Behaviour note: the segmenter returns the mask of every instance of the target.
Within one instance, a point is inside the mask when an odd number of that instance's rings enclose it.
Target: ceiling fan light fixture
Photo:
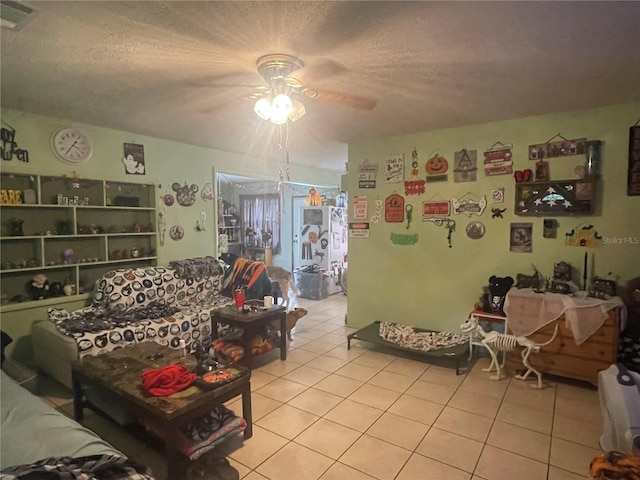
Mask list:
[[[265,120],[269,120],[271,118],[273,111],[271,100],[266,97],[264,97],[256,101],[254,108],[255,113],[261,118]]]
[[[281,93],[275,96],[271,104],[273,111],[272,116],[278,115],[278,117],[284,115],[285,119],[293,110],[293,103],[291,98],[287,94]]]
[[[288,116],[289,120],[293,121],[294,122],[303,116],[306,112],[306,111],[305,107],[303,103],[297,100],[294,99],[292,100],[293,104],[293,108],[291,112]]]
[[[277,111],[274,109],[270,119],[271,122],[277,125],[282,125],[286,123],[288,119],[288,114],[285,113],[281,111]]]

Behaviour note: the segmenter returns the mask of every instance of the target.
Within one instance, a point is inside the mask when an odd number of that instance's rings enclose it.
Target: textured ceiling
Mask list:
[[[275,2],[151,1],[28,2],[40,11],[21,31],[1,30],[1,98],[3,106],[253,156],[274,156],[278,139],[274,128],[253,114],[253,102],[246,97],[263,81],[256,69],[256,58],[267,53],[297,54],[306,64],[299,77],[314,88],[341,92],[377,100],[377,106],[369,112],[319,98],[305,100],[307,114],[290,127],[291,162],[343,171],[348,142],[386,136],[640,100],[640,2]]]

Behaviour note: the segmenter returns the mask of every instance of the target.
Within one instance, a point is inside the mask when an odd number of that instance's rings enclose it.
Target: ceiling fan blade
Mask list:
[[[343,105],[366,111],[372,110],[377,106],[378,101],[374,99],[354,95],[346,94],[341,92],[325,90],[316,90],[314,98],[328,101],[334,103]]]
[[[312,64],[306,64],[300,69],[294,72],[294,76],[303,84],[312,84],[333,76],[347,72],[347,68],[340,64],[334,61],[326,59],[323,59]]]

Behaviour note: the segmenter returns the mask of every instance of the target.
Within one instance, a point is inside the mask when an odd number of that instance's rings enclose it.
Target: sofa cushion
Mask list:
[[[188,278],[179,278],[176,269],[159,266],[155,267],[128,269],[118,269],[107,272],[97,281],[93,302],[94,306],[118,312],[126,312],[155,303],[184,306],[206,300],[210,297],[216,297],[220,295],[222,275]]]

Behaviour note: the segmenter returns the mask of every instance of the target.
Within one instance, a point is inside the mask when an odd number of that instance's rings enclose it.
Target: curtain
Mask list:
[[[243,218],[244,236],[244,242],[246,246],[265,247],[271,247],[274,255],[279,254],[281,249],[280,224],[280,194],[264,194],[262,195],[240,195],[240,201]]]

